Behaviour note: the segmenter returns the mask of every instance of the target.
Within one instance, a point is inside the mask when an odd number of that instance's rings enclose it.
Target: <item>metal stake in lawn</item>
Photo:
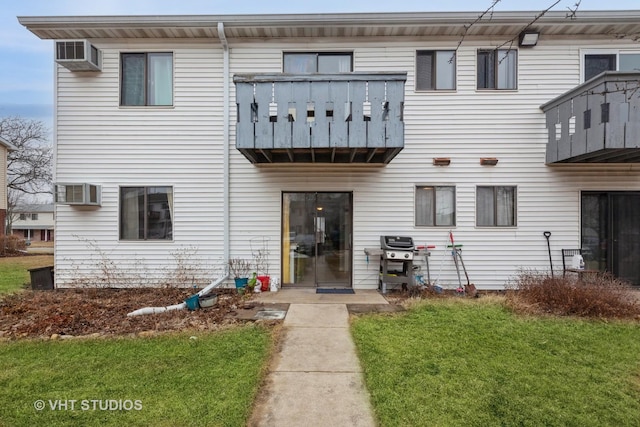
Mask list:
[[[552,259],[550,245],[550,241],[549,241],[551,234],[552,233],[548,231],[544,231],[543,234],[546,239],[548,248],[549,257],[551,273],[551,277],[553,278],[554,276]]]

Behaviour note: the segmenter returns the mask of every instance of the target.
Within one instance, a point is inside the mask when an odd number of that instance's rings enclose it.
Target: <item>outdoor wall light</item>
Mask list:
[[[447,166],[451,163],[451,159],[449,158],[433,158],[433,165],[436,166]]]
[[[498,161],[498,159],[496,158],[480,158],[480,164],[484,166],[493,166],[497,165]]]
[[[537,31],[528,30],[520,33],[519,38],[519,47],[532,47],[536,45],[538,41],[540,33]]]

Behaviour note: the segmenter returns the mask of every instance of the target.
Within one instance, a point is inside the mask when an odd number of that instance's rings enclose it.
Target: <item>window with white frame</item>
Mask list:
[[[25,214],[27,213],[20,213],[19,216],[19,220],[23,221],[26,220],[27,215]]]
[[[455,195],[455,186],[438,186],[420,185],[416,186],[415,201],[415,222],[416,226],[455,226],[456,220]]]
[[[150,52],[148,53],[121,53],[121,89],[120,106],[173,106],[173,54],[166,52]]]
[[[173,236],[173,188],[169,186],[150,186],[146,187],[120,187],[120,240],[171,240]]]
[[[476,225],[480,227],[501,227],[516,226],[517,198],[516,186],[478,186],[476,189]]]
[[[283,55],[283,71],[286,73],[300,74],[317,73],[340,73],[353,71],[352,58],[352,53],[336,52],[285,52]]]
[[[31,220],[38,220],[38,214],[36,213],[32,213],[31,216]]]
[[[418,50],[416,53],[416,65],[415,88],[417,91],[430,90],[456,90],[456,52],[452,50]]]
[[[492,49],[488,50],[477,50],[477,89],[482,90],[512,90],[517,89],[517,51],[513,49]]]
[[[583,59],[584,69],[583,67],[584,82],[606,71],[640,71],[640,51],[619,51],[603,50],[599,51],[595,50],[585,52]]]

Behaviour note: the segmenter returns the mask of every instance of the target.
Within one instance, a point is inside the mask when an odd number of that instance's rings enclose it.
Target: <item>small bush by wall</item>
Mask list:
[[[24,239],[14,235],[0,235],[0,256],[9,256],[16,253],[26,250],[26,244]]]
[[[596,274],[584,274],[580,278],[575,274],[570,274],[565,277],[552,277],[534,272],[524,272],[519,275],[509,287],[507,294],[507,305],[517,312],[535,314],[544,313],[563,316],[576,316],[594,318],[623,318],[640,319],[640,292],[631,289],[629,285],[609,274],[604,273]]]

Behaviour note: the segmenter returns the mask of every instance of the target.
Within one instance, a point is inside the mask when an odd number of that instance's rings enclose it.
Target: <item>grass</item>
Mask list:
[[[606,322],[563,318],[521,317],[513,314],[500,302],[481,300],[440,300],[419,305],[402,315],[370,315],[354,319],[352,330],[377,418],[381,426],[512,426],[640,426],[640,327],[638,323]]]
[[[11,257],[4,257],[0,258],[0,295],[17,291],[30,283],[30,274],[28,269],[30,269],[53,265],[53,255],[35,255],[31,256]]]
[[[185,333],[146,338],[98,339],[54,341],[25,341],[0,344],[0,425],[23,426],[43,425],[50,426],[84,425],[129,426],[244,426],[249,416],[253,401],[263,374],[270,349],[270,330],[259,326],[251,325],[215,333],[198,333],[195,339]],[[39,411],[34,408],[38,399],[44,401],[45,408]],[[66,401],[66,409],[59,408],[58,401]]]

